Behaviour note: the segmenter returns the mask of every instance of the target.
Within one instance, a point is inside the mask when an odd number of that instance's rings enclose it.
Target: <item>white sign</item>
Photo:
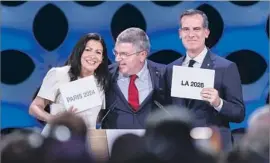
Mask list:
[[[201,92],[203,88],[214,88],[214,84],[215,70],[196,68],[187,67],[181,66],[173,66],[172,83],[171,92],[171,96],[173,97],[186,98],[193,99],[202,100],[200,93]]]
[[[102,105],[102,100],[100,96],[96,82],[94,76],[88,76],[90,77],[85,77],[68,83],[66,84],[61,85],[59,89],[63,99],[66,110],[73,106],[74,108],[78,109],[77,112],[79,112]]]
[[[108,143],[109,156],[111,156],[111,152],[113,144],[117,138],[125,134],[134,134],[140,136],[140,137],[144,135],[145,134],[145,130],[143,129],[108,129],[110,130],[106,130],[107,139]]]

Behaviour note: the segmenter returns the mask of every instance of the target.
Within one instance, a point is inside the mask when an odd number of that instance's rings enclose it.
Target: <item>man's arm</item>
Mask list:
[[[224,116],[228,121],[233,122],[239,123],[243,121],[245,117],[245,108],[243,100],[242,89],[240,77],[238,70],[238,69],[235,63],[231,63],[225,72],[223,79],[223,84],[222,86],[224,90],[224,96],[220,98],[224,99],[223,100],[223,105],[219,113],[220,114]]]

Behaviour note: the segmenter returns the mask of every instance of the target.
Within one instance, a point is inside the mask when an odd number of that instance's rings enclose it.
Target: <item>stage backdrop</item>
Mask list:
[[[71,51],[77,40],[83,35],[90,32],[99,32],[105,39],[109,53],[110,63],[114,62],[114,57],[111,51],[114,45],[114,41],[117,35],[123,30],[131,26],[139,27],[145,30],[150,37],[151,45],[151,53],[148,59],[161,63],[168,64],[186,53],[178,36],[178,22],[180,13],[187,9],[196,8],[205,12],[209,18],[211,34],[206,44],[216,53],[236,63],[239,69],[241,77],[246,108],[246,117],[245,121],[239,124],[231,124],[233,128],[246,127],[246,122],[247,118],[256,108],[264,105],[269,94],[269,51],[268,47],[269,39],[269,2],[229,2],[191,2],[155,2],[151,1],[141,2],[108,2],[104,1],[90,2],[76,2],[72,1],[66,2],[1,2],[1,123],[1,129],[17,127],[27,127],[38,126],[37,121],[28,115],[28,108],[34,93],[40,85],[45,74],[51,67],[63,65]]]

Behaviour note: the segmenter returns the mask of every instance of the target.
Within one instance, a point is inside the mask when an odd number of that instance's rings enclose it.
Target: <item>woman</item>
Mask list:
[[[92,129],[96,128],[96,120],[99,113],[101,109],[105,109],[105,97],[104,93],[108,86],[108,62],[107,51],[105,43],[102,37],[95,33],[89,33],[81,38],[77,43],[74,48],[68,60],[66,65],[62,67],[54,67],[50,69],[43,80],[41,87],[36,97],[31,104],[29,109],[29,113],[39,119],[48,123],[55,118],[60,114],[66,111],[61,95],[59,91],[59,87],[63,84],[85,77],[89,76],[94,75],[97,84],[100,91],[100,94],[103,101],[103,105],[83,111],[75,114],[82,117],[87,125],[88,129]],[[43,109],[48,105],[50,105],[50,114]],[[71,108],[67,109],[73,112],[77,109]]]

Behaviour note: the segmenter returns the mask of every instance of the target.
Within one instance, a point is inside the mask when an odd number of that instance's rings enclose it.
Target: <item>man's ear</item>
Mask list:
[[[148,54],[147,51],[143,51],[142,53],[141,51],[141,58],[140,56],[141,60],[139,61],[144,62],[147,57]]]
[[[208,38],[210,34],[210,30],[208,29],[209,28],[205,29],[205,38]]]
[[[181,34],[181,29],[179,27],[178,32],[179,38],[182,39]]]

